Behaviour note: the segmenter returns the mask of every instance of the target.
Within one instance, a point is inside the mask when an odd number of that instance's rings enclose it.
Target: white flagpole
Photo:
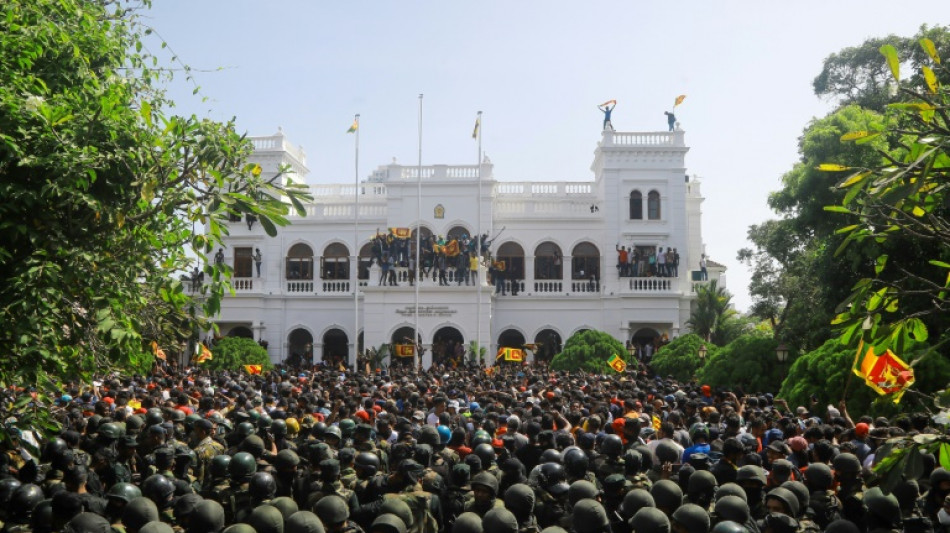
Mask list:
[[[422,364],[421,344],[419,332],[419,288],[421,284],[421,276],[417,275],[421,271],[420,267],[422,258],[421,253],[421,227],[422,211],[421,207],[422,199],[422,128],[423,94],[419,93],[418,146],[417,189],[417,198],[416,257],[415,304],[415,311],[414,336],[413,340],[414,350],[414,354],[419,357],[418,366]],[[414,356],[414,364],[416,364],[416,357]]]
[[[359,373],[358,365],[359,345],[359,226],[358,222],[359,218],[360,199],[359,182],[359,121],[360,115],[356,114],[354,119],[356,124],[355,137],[354,185],[355,183],[354,235],[353,260],[351,268],[355,268],[355,284],[353,288],[354,304],[354,357],[353,364],[355,372]]]
[[[482,116],[482,112],[478,110],[477,117],[477,128],[476,132],[478,139],[476,160],[478,197],[477,204],[477,231],[476,246],[477,267],[476,271],[477,309],[476,352],[474,356],[477,363],[482,349],[481,326],[482,286],[481,275],[487,275],[487,269],[484,273],[480,272],[481,268],[482,226],[482,199],[481,161],[482,139],[482,127],[481,122]]]

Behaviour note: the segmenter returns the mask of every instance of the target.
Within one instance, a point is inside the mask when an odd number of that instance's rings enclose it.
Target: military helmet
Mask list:
[[[487,469],[495,461],[495,452],[491,445],[486,443],[484,443],[474,447],[472,454],[476,455],[481,460],[482,468]]]
[[[679,448],[672,442],[665,440],[661,440],[656,447],[654,452],[659,463],[678,463],[681,457]]]
[[[604,454],[612,458],[617,458],[623,453],[623,443],[621,437],[614,434],[606,436],[601,444],[600,450]]]
[[[360,452],[355,459],[354,467],[358,470],[361,470],[369,476],[375,475],[381,465],[379,457],[375,454],[370,452]]]
[[[569,486],[566,482],[566,473],[562,465],[555,463],[548,463],[540,466],[538,481],[541,488],[555,496],[559,496],[565,493],[569,490]]]
[[[634,516],[636,512],[645,507],[655,507],[655,501],[650,492],[642,488],[636,488],[626,493],[620,507],[620,511],[624,518],[628,520]]]
[[[282,437],[286,436],[287,432],[287,425],[284,419],[274,419],[271,425],[271,431],[275,437]]]
[[[747,501],[747,496],[743,488],[734,482],[728,482],[719,487],[715,494],[715,499],[718,500],[726,496],[734,496],[738,497],[744,501]]]
[[[331,437],[334,437],[339,440],[342,440],[342,432],[338,426],[334,425],[327,427],[325,431],[323,436],[325,441]]]
[[[834,481],[833,473],[830,467],[823,463],[818,462],[811,463],[805,473],[806,484],[813,490],[827,490],[831,488]]]
[[[284,533],[325,533],[325,529],[319,518],[313,512],[304,510],[305,511],[298,511],[285,520]]]
[[[691,440],[695,441],[701,439],[708,441],[710,434],[709,429],[704,423],[698,422],[690,426],[688,433]]]
[[[290,469],[300,464],[300,457],[295,451],[288,449],[284,449],[277,453],[273,461],[273,466],[279,470],[285,470]]]
[[[228,477],[229,465],[231,461],[231,456],[224,454],[220,454],[213,457],[210,463],[209,471],[212,478],[217,478],[219,479]]]
[[[749,507],[745,500],[735,496],[730,495],[718,499],[714,507],[714,510],[718,517],[724,520],[729,520],[743,524],[748,521],[750,513]]]
[[[216,533],[222,530],[225,524],[225,513],[221,504],[214,500],[207,499],[198,503],[188,522],[186,533]]]
[[[109,440],[116,440],[122,436],[122,431],[118,424],[111,422],[103,424],[98,428],[98,435],[102,438]]]
[[[497,496],[499,485],[497,477],[489,472],[481,472],[471,479],[471,486],[473,487],[478,486],[486,488],[491,492],[493,497]]]
[[[726,520],[717,523],[709,533],[748,533],[748,529],[739,523],[730,520]]]
[[[146,479],[142,485],[142,492],[144,496],[150,499],[161,509],[168,507],[171,503],[172,498],[175,492],[175,484],[165,476],[160,474],[154,474]]]
[[[557,450],[553,448],[549,448],[543,451],[539,459],[539,464],[548,463],[562,463],[562,457],[561,453]]]
[[[151,408],[146,412],[146,416],[145,421],[147,426],[157,425],[161,425],[164,421],[164,417],[162,412],[160,408]]]
[[[517,483],[510,486],[504,493],[504,505],[513,513],[520,523],[525,521],[533,514],[536,499],[535,494],[531,487],[523,483]]]
[[[348,438],[352,436],[356,428],[356,422],[349,418],[343,418],[338,424],[339,429],[341,433],[341,438]]]
[[[151,499],[144,497],[135,498],[128,503],[123,511],[122,518],[122,522],[126,529],[133,530],[138,530],[148,522],[159,520],[159,512],[155,503]]]
[[[109,533],[112,531],[108,520],[98,514],[91,512],[81,512],[72,518],[63,528],[63,533]]]
[[[23,484],[14,490],[10,498],[10,508],[17,516],[28,516],[39,503],[45,499],[42,489],[38,485],[32,484]]]
[[[13,494],[22,484],[18,479],[10,477],[6,478],[0,479],[0,508],[5,508],[7,504],[10,500]]]
[[[834,458],[832,462],[835,473],[850,474],[859,474],[861,471],[861,462],[854,454],[848,453],[841,453]]]
[[[255,434],[256,430],[254,426],[251,422],[242,422],[237,425],[235,432],[242,438]]]
[[[131,415],[126,420],[126,429],[127,433],[132,434],[138,434],[142,429],[145,425],[144,419],[139,415]]]
[[[777,487],[770,491],[765,495],[765,499],[775,499],[781,502],[787,510],[787,514],[792,517],[797,517],[799,513],[799,504],[798,499],[793,492],[785,488]]]
[[[704,470],[698,470],[689,477],[687,484],[687,493],[692,499],[695,495],[706,494],[710,495],[714,492],[718,485],[716,478],[711,472]]]
[[[609,519],[606,511],[600,503],[593,499],[583,499],[574,504],[572,515],[572,522],[573,530],[578,533],[590,533],[609,532]]]
[[[379,509],[379,514],[390,514],[398,517],[409,527],[413,526],[414,522],[412,511],[408,504],[404,501],[398,498],[385,498]]]
[[[275,496],[277,488],[276,481],[270,472],[258,471],[251,476],[249,483],[248,492],[251,498],[259,501],[270,500]]]
[[[255,458],[250,454],[246,452],[238,452],[232,457],[228,467],[228,472],[232,481],[242,482],[250,478],[257,470],[257,464]]]
[[[335,525],[345,522],[349,517],[349,510],[346,502],[339,496],[333,494],[322,497],[314,506],[314,511],[323,523],[326,528],[331,528]]]
[[[64,454],[69,448],[68,444],[61,438],[55,437],[48,442],[43,448],[40,461],[44,463],[52,462]]]
[[[456,520],[455,524],[451,533],[483,533],[483,524],[482,519],[478,514],[471,512],[465,512],[460,514]]]
[[[706,510],[699,506],[691,503],[686,503],[674,511],[671,516],[672,521],[681,525],[688,531],[692,533],[705,533],[709,531],[711,521],[709,515]]]
[[[257,425],[259,430],[265,430],[270,429],[273,421],[271,417],[266,414],[261,414],[257,421]]]
[[[191,414],[184,417],[183,423],[185,428],[190,431],[194,426],[195,422],[201,420],[201,416],[197,414]]]
[[[484,529],[496,533],[517,533],[519,529],[517,520],[513,513],[505,508],[502,507],[489,510],[484,516],[482,520]]]
[[[433,426],[429,425],[425,425],[419,429],[418,439],[417,440],[418,444],[425,444],[434,447],[438,446],[441,438],[437,429]]]
[[[809,507],[810,499],[810,494],[807,487],[802,482],[796,481],[786,481],[780,485],[781,488],[785,488],[793,493],[798,501],[798,514],[795,518],[801,517]]]
[[[759,483],[763,486],[767,483],[767,478],[764,469],[755,465],[744,465],[737,470],[736,478],[736,482],[739,483],[743,481],[755,481]]]
[[[589,459],[586,453],[582,450],[578,448],[574,448],[565,451],[562,456],[563,463],[568,473],[576,477],[582,476],[587,470],[589,466]]]
[[[233,524],[224,529],[223,533],[257,533],[253,527],[248,524],[244,523],[236,523],[238,524]],[[318,533],[323,533],[324,529],[320,529]]]
[[[683,492],[679,485],[672,481],[664,479],[656,482],[652,487],[650,492],[653,497],[657,507],[671,511],[681,506],[683,502]]]
[[[581,479],[570,484],[568,492],[568,500],[572,506],[582,499],[596,499],[600,494],[600,492],[596,486],[589,481]]]
[[[867,508],[868,514],[873,516],[885,523],[890,527],[899,527],[901,523],[901,512],[899,503],[896,497],[893,493],[885,495],[880,487],[873,487],[864,492],[863,500]]]
[[[376,517],[371,526],[369,531],[373,533],[377,532],[382,533],[406,533],[406,525],[399,517],[392,514],[382,514]]]
[[[258,505],[251,513],[246,521],[258,533],[282,533],[284,528],[284,521],[283,516],[278,509],[270,505]]]
[[[635,533],[670,533],[670,521],[666,514],[657,508],[649,507],[643,507],[629,520],[629,524]]]
[[[107,494],[107,498],[121,501],[128,504],[131,500],[142,496],[142,491],[136,486],[130,483],[120,482],[113,485],[109,490]]]
[[[481,444],[491,444],[492,439],[488,432],[484,430],[477,430],[474,434],[471,440],[471,447],[474,449]]]
[[[283,496],[272,499],[269,503],[280,511],[285,521],[299,510],[298,504],[291,498],[287,496]]]
[[[641,453],[634,449],[628,449],[624,454],[624,473],[627,475],[636,475],[642,471],[643,457]]]

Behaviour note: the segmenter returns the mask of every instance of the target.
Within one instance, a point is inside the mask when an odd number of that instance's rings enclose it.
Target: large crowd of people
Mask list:
[[[880,445],[889,437],[935,432],[927,415],[852,420],[844,406],[792,406],[768,394],[744,394],[652,376],[642,368],[608,376],[554,372],[542,366],[511,366],[500,369],[391,369],[367,375],[328,369],[280,369],[256,375],[196,368],[158,371],[149,376],[107,376],[93,384],[65,383],[52,413],[62,428],[43,438],[33,431],[14,431],[1,456],[0,515],[4,532],[251,533],[670,533],[947,531],[950,526],[950,473],[928,454],[916,479],[902,479],[891,493],[883,493],[871,471]],[[25,391],[6,391],[7,400]]]

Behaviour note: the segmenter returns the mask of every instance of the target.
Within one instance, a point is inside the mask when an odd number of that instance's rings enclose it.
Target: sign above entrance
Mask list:
[[[423,317],[449,317],[457,313],[456,309],[449,308],[448,306],[434,306],[429,305],[417,307],[419,312],[418,316]],[[406,306],[400,309],[396,309],[396,313],[404,317],[409,316],[415,316],[416,306]]]

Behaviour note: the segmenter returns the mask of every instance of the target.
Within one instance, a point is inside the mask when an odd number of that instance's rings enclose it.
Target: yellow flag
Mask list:
[[[354,120],[352,124],[348,130],[347,129],[346,133],[353,133],[357,131],[359,126],[358,118],[354,118]]]
[[[619,373],[623,373],[626,369],[626,362],[620,357],[616,354],[613,354],[607,362],[610,367],[614,370]]]
[[[252,375],[261,374],[262,372],[262,365],[244,365],[244,368],[248,373]]]
[[[209,360],[213,359],[212,352],[204,344],[200,344],[200,353],[196,359],[196,363],[202,363]]]
[[[679,105],[685,100],[686,96],[685,94],[676,97],[674,105],[674,108]]]

